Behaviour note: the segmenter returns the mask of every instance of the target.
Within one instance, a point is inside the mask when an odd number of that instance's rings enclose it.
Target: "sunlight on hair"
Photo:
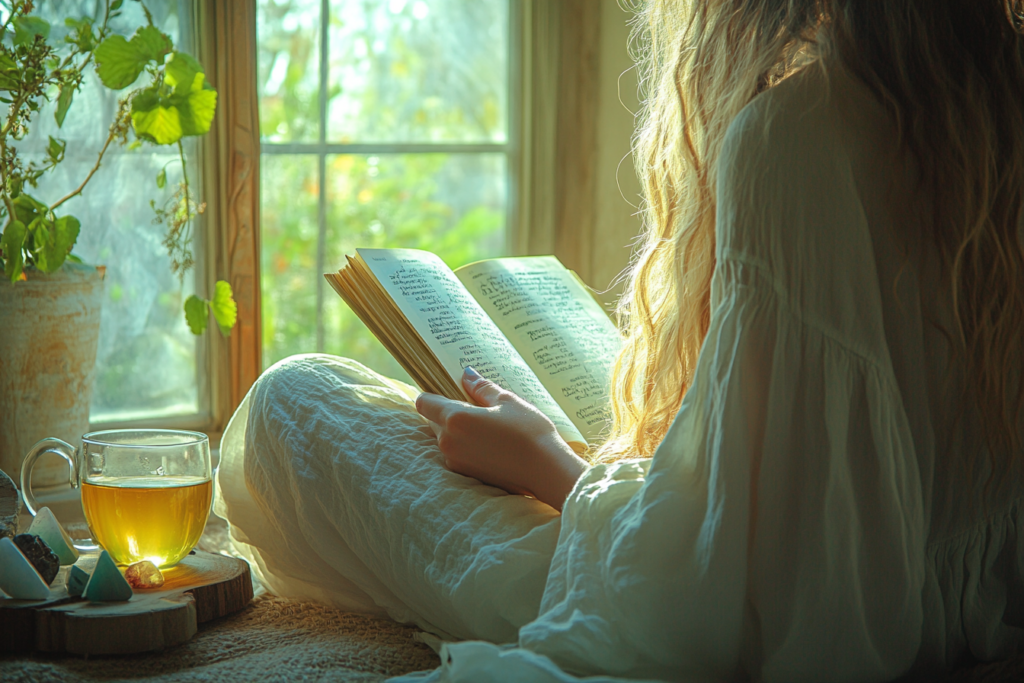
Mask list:
[[[905,144],[924,170],[923,187],[936,198],[936,219],[928,238],[938,245],[958,328],[947,332],[954,343],[953,371],[967,378],[965,402],[980,405],[990,458],[1013,457],[1022,447],[1015,426],[1024,404],[1024,380],[1005,371],[1024,343],[1024,212],[1024,106],[1018,97],[1024,85],[1024,59],[1018,34],[1024,21],[1022,0],[952,0],[954,8],[919,0],[893,0],[884,4],[851,0],[653,0],[629,5],[637,11],[631,47],[639,67],[644,108],[634,143],[634,158],[644,191],[644,232],[638,241],[618,313],[626,343],[616,363],[611,390],[614,423],[608,440],[594,454],[597,461],[651,456],[673,421],[690,382],[710,319],[710,285],[715,266],[715,181],[719,153],[728,126],[743,107],[759,93],[808,66],[838,59],[870,88],[893,116]],[[959,35],[981,35],[987,43],[970,47],[986,64],[966,63],[945,46],[956,44]],[[931,72],[910,67],[920,63],[932,64]],[[913,30],[927,23],[931,30]]]

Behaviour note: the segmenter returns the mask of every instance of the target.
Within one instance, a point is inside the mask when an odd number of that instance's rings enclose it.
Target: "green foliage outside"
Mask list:
[[[319,350],[354,358],[384,374],[405,379],[405,373],[326,283],[321,273],[338,269],[357,247],[417,248],[436,252],[452,267],[505,253],[507,159],[503,153],[327,154],[324,180],[325,232],[319,264],[318,196],[320,185],[317,154],[266,154],[261,160],[261,264],[264,360],[266,366],[289,355]],[[507,44],[490,36],[507,30],[507,4],[501,0],[448,0],[431,2],[426,18],[415,18],[416,3],[366,2],[331,2],[327,139],[346,142],[487,142],[504,140],[507,79],[504,57]],[[306,0],[261,0],[259,31],[260,126],[265,143],[316,140],[319,135],[317,82],[319,3]],[[318,287],[322,298],[322,346],[318,339]]]
[[[505,164],[501,154],[468,159],[460,155],[431,154],[427,155],[340,155],[328,157],[327,208],[324,271],[337,270],[357,247],[375,248],[394,247],[425,249],[439,254],[453,267],[504,253],[504,213],[488,206],[474,206],[460,213],[437,195],[454,165],[454,182],[471,182],[472,176],[502,176]],[[288,155],[264,155],[262,161],[262,275],[264,362],[268,365],[289,355],[317,350],[317,279],[323,279],[317,268],[317,158]],[[353,357],[389,376],[406,377],[395,361],[332,290],[324,286],[324,352]]]
[[[100,166],[106,152],[113,141],[130,147],[145,144],[176,145],[184,179],[164,204],[151,201],[158,222],[166,227],[164,243],[172,259],[172,270],[182,278],[194,262],[191,249],[193,218],[205,209],[190,190],[182,138],[207,134],[216,109],[216,91],[206,83],[203,67],[189,55],[176,50],[170,38],[154,26],[151,14],[143,7],[147,21],[131,38],[108,34],[110,21],[120,15],[124,0],[107,0],[99,17],[65,18],[69,33],[61,44],[49,42],[50,25],[45,19],[30,14],[35,4],[29,0],[15,0],[0,31],[0,99],[9,107],[0,134],[0,216],[5,222],[0,247],[5,276],[13,283],[24,278],[24,269],[31,266],[47,274],[56,271],[70,255],[82,227],[77,217],[57,214],[64,203],[81,194]],[[54,100],[53,115],[58,127],[62,127],[88,65],[93,64],[102,84],[113,91],[131,87],[145,74],[145,83],[123,96],[93,168],[77,188],[51,204],[29,194],[41,178],[64,160],[68,143],[50,135],[44,163],[24,162],[15,145],[27,135],[36,115]],[[192,296],[185,304],[191,331],[201,334],[207,320],[199,322],[198,309],[210,310],[224,335],[235,325],[236,309],[227,283],[219,282],[213,301]],[[165,186],[166,172],[162,170],[155,179],[158,190]],[[136,138],[129,142],[129,130]]]

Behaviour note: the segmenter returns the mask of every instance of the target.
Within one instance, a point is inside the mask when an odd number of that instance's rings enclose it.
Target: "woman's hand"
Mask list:
[[[447,467],[453,471],[514,493],[531,495],[560,511],[568,494],[587,466],[558,435],[552,422],[529,403],[482,377],[471,368],[466,368],[462,381],[467,392],[477,405],[451,400],[437,395],[424,393],[417,398],[416,405],[418,412],[432,422]]]

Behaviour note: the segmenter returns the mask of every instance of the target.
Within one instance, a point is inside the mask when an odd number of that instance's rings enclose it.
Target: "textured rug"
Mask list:
[[[413,639],[416,629],[383,619],[343,612],[318,604],[289,601],[265,594],[256,598],[250,607],[233,615],[199,626],[199,633],[188,643],[162,652],[135,656],[84,658],[64,655],[0,656],[0,679],[5,683],[26,683],[120,681],[223,683],[230,681],[383,681],[389,676],[436,667],[440,663],[432,649]]]

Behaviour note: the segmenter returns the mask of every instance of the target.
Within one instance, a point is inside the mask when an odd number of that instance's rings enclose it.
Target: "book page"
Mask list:
[[[460,388],[464,367],[471,366],[483,376],[533,404],[552,420],[563,439],[571,445],[586,445],[586,441],[540,382],[528,365],[472,297],[448,266],[438,257],[428,252],[400,249],[357,249],[358,253],[375,277]]]
[[[493,259],[472,264],[459,269],[456,274],[473,296],[521,355],[566,414],[589,442],[597,442],[610,423],[609,395],[612,366],[622,344],[620,333],[600,305],[572,272],[566,269],[554,256]]]

